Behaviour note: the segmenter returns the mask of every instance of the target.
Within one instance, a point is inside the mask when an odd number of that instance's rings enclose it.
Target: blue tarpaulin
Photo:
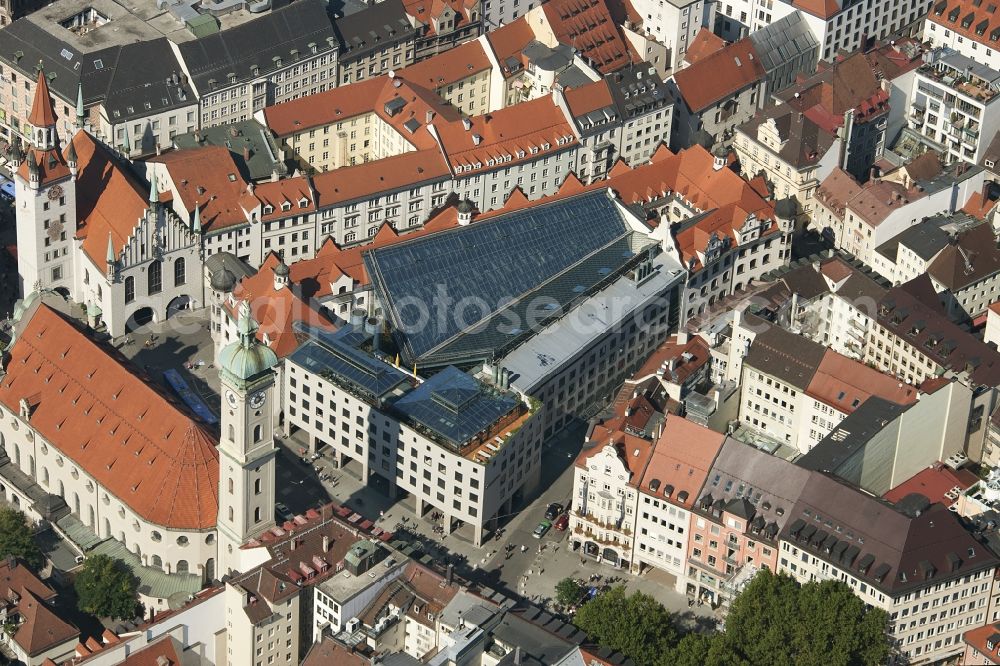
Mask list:
[[[0,177],[0,193],[8,197],[13,199],[15,196],[15,186],[12,180]]]
[[[219,419],[209,407],[198,393],[192,389],[176,369],[169,369],[164,372],[164,376],[169,385],[197,416],[210,425],[217,423]]]

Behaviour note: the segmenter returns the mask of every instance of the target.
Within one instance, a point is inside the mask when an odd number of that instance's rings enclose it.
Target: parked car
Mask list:
[[[280,517],[282,521],[286,521],[294,519],[294,515],[286,505],[280,502],[275,504],[275,508],[276,514]]]
[[[553,520],[557,518],[564,510],[562,505],[558,503],[552,503],[548,505],[545,514],[545,518],[548,520]]]
[[[533,532],[532,536],[539,539],[543,537],[549,531],[553,524],[548,520],[542,520],[538,525]]]
[[[554,525],[555,529],[562,531],[566,530],[568,526],[569,518],[567,513],[564,513],[555,520]]]

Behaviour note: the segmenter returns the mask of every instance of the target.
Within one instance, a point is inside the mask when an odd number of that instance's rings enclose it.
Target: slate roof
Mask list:
[[[824,346],[773,325],[767,330],[757,335],[743,360],[744,365],[776,378],[800,390],[806,390],[822,361],[826,350]]]
[[[385,0],[373,4],[362,10],[337,19],[333,26],[334,33],[340,45],[339,63],[352,63],[388,46],[415,39],[416,33],[400,0]]]
[[[909,227],[899,234],[876,248],[876,252],[895,262],[897,259],[899,246],[904,246],[912,251],[925,261],[933,259],[949,242],[949,234],[935,224],[921,223]]]
[[[106,63],[114,70],[103,101],[108,118],[113,125],[133,118],[137,118],[187,106],[196,106],[198,102],[193,92],[180,76],[182,70],[166,37],[149,41],[126,44],[119,49],[114,63]]]
[[[824,155],[830,150],[837,138],[835,134],[824,129],[804,114],[784,103],[774,106],[770,106],[756,113],[752,119],[737,128],[765,150],[776,153],[780,159],[798,169],[815,166]],[[771,147],[756,142],[759,128],[772,118],[775,123],[781,143],[777,151]]]
[[[927,271],[934,279],[953,293],[967,288],[1000,272],[1000,250],[990,224],[983,223],[959,235],[952,244],[946,245],[928,267]]]
[[[294,62],[293,49],[300,54],[311,54],[312,44],[320,51],[329,50],[337,39],[322,0],[300,0],[248,22],[215,34],[179,44],[178,48],[190,74],[194,88],[203,96],[214,90],[208,81],[214,79],[216,89],[229,87],[229,73],[235,74],[238,81],[245,81],[252,76],[251,68],[256,65],[262,73],[276,68],[274,58],[281,57],[284,65]]]

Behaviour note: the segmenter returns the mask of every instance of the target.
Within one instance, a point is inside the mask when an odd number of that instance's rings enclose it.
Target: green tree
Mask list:
[[[132,619],[136,616],[139,605],[136,596],[138,581],[132,572],[121,562],[106,555],[96,555],[86,559],[82,569],[75,580],[75,588],[78,598],[78,606],[81,611],[100,617],[110,617],[116,619]]]
[[[32,530],[24,513],[15,509],[3,506],[0,510],[0,557],[5,557],[13,556],[23,561],[30,567],[37,570],[44,565],[44,557],[33,537]]]
[[[630,658],[639,666],[652,666],[676,644],[678,636],[668,611],[652,597],[640,592],[626,595],[624,586],[617,586],[589,601],[580,608],[574,619],[575,624],[599,644],[619,651]]]
[[[563,606],[567,606],[575,604],[580,601],[583,595],[584,587],[574,578],[568,577],[559,581],[555,588],[557,602]]]
[[[801,585],[787,575],[776,575],[762,569],[733,602],[725,626],[725,632],[699,638],[686,637],[669,654],[662,657],[658,666],[703,664],[707,666],[874,666],[886,663],[890,649],[886,636],[887,616],[884,611],[867,607],[845,583],[833,580]]]

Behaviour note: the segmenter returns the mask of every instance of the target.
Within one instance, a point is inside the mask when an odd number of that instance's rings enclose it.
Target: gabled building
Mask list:
[[[675,72],[668,81],[675,104],[676,111],[669,143],[674,150],[690,146],[700,137],[707,133],[715,144],[730,145],[736,128],[748,121],[765,105],[767,86],[766,72],[751,43],[744,40],[726,46]]]
[[[957,234],[937,255],[927,268],[927,272],[943,300],[948,316],[955,321],[970,321],[981,323],[990,304],[1000,298],[1000,249],[991,225],[983,223]]]
[[[414,63],[417,28],[400,0],[387,0],[373,4],[356,6],[357,10],[335,19],[333,28],[339,48],[336,58],[336,81],[343,85],[385,75],[391,71]],[[331,82],[326,89],[336,86]]]
[[[418,62],[424,59],[446,51],[466,41],[477,38],[482,30],[482,3],[478,0],[440,0],[428,2],[427,0],[405,0],[404,7],[416,29],[414,44],[414,61]]]
[[[946,47],[972,59],[994,70],[1000,70],[1000,18],[989,9],[990,5],[972,0],[939,0],[932,3],[923,28],[923,40],[935,47]]]
[[[74,649],[80,637],[80,630],[61,617],[54,607],[55,591],[43,582],[22,562],[12,556],[0,562],[0,621],[5,626],[0,638],[6,653],[12,653],[17,661],[27,666],[42,666],[74,656]]]

